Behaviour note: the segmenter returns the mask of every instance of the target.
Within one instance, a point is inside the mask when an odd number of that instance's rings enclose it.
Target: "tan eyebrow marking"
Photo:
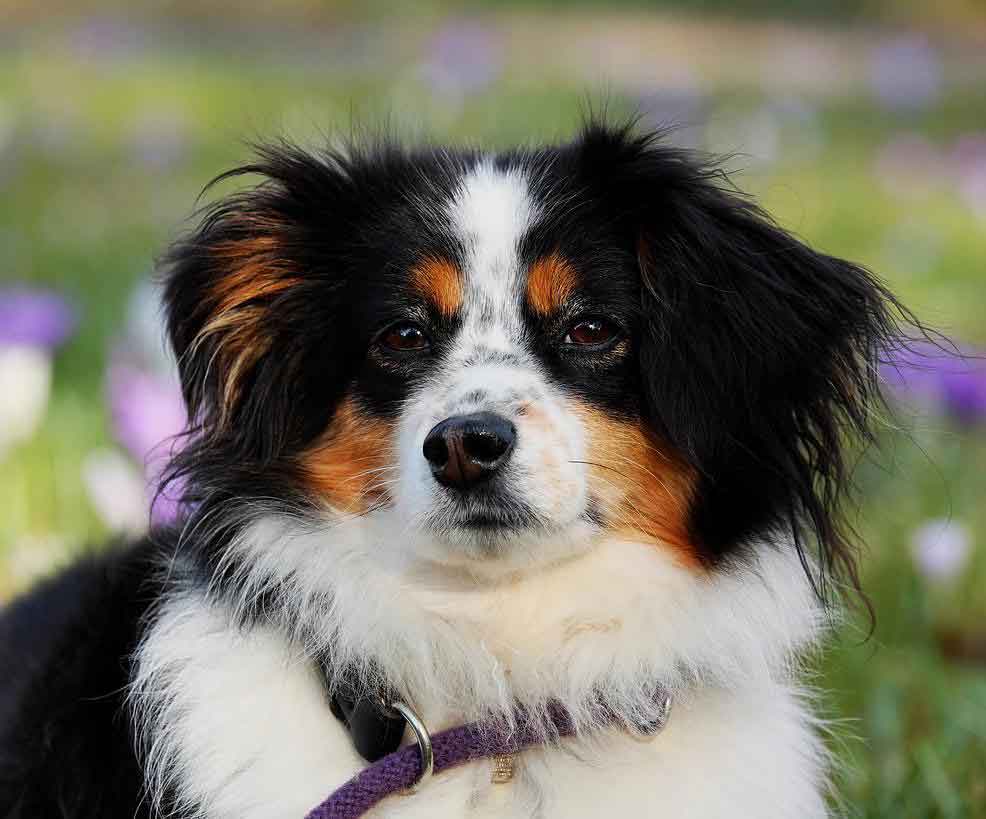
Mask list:
[[[526,291],[527,302],[533,311],[540,315],[547,315],[559,309],[567,300],[577,287],[578,281],[577,273],[568,262],[557,253],[553,253],[536,261],[529,270]]]
[[[441,314],[447,317],[453,316],[460,310],[463,300],[462,273],[458,267],[449,260],[440,258],[428,258],[414,267],[411,274],[411,280],[414,287],[432,303]]]

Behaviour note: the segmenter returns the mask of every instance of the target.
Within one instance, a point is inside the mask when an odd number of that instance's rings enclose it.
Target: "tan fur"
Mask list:
[[[257,236],[250,239],[220,243],[212,250],[219,264],[226,270],[217,283],[214,292],[217,305],[217,312],[221,313],[247,304],[256,299],[277,294],[299,283],[300,279],[280,255],[279,240],[273,236]]]
[[[560,309],[578,286],[578,278],[576,272],[566,260],[555,252],[535,262],[531,267],[528,275],[526,293],[527,301],[532,310],[539,315],[548,315]]]
[[[269,350],[271,340],[262,330],[262,321],[265,311],[261,306],[228,311],[215,315],[201,330],[196,343],[201,343],[211,336],[217,336],[216,354],[223,377],[223,395],[221,413],[223,420],[228,422],[230,414],[242,391],[242,379],[255,363]]]
[[[302,479],[314,496],[325,501],[338,511],[346,513],[360,513],[390,498],[385,484],[396,478],[396,466],[393,448],[393,429],[389,423],[367,416],[351,398],[346,398],[340,405],[328,429],[315,445],[301,456]]]
[[[619,420],[585,404],[580,404],[577,409],[587,434],[587,452],[591,453],[589,467],[595,496],[600,500],[608,526],[616,533],[665,545],[673,549],[682,563],[698,567],[701,563],[696,551],[689,540],[687,518],[689,501],[694,481],[692,470],[673,455],[637,422]]]
[[[458,267],[448,260],[436,258],[429,258],[415,267],[412,272],[411,280],[415,288],[438,309],[441,314],[447,317],[454,316],[461,308],[463,297],[462,275]]]
[[[243,381],[257,361],[268,351],[271,341],[264,327],[266,308],[257,302],[283,292],[301,281],[282,258],[278,237],[270,235],[258,235],[247,238],[218,243],[212,250],[215,265],[220,273],[211,293],[212,317],[206,322],[195,341],[196,346],[210,339],[216,344],[215,364],[219,367],[224,386],[220,415],[227,422],[242,393]]]

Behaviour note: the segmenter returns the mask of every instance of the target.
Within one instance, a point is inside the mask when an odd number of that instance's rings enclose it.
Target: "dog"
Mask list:
[[[387,753],[421,753],[415,789],[386,794],[369,815],[417,817],[822,817],[830,815],[829,763],[800,662],[831,624],[841,591],[858,589],[854,544],[844,511],[855,444],[870,439],[880,351],[899,340],[906,311],[867,269],[812,249],[776,224],[710,160],[635,125],[589,119],[569,143],[501,152],[405,147],[385,139],[309,152],[285,142],[258,147],[256,160],[219,178],[251,176],[251,185],[219,199],[162,260],[164,308],[191,422],[168,472],[168,486],[182,488],[181,525],[82,560],[10,605],[0,620],[0,814],[6,817],[302,817]],[[487,736],[527,732],[524,746],[427,775],[417,723],[436,741],[444,730],[479,724]]]

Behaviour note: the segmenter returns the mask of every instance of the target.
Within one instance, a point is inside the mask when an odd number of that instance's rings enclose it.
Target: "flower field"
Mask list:
[[[417,17],[325,15],[307,21],[299,3],[283,19],[137,18],[109,15],[19,20],[0,32],[0,546],[0,603],[81,551],[175,514],[167,496],[148,506],[156,478],[185,416],[161,334],[152,277],[155,257],[186,224],[202,186],[213,176],[250,156],[244,140],[285,134],[307,145],[358,130],[493,146],[567,137],[590,102],[617,117],[637,111],[646,125],[676,124],[668,139],[723,155],[737,185],[758,195],[779,222],[828,252],[863,262],[879,273],[917,315],[952,338],[961,356],[922,346],[896,355],[881,370],[892,411],[879,413],[880,447],[860,460],[857,477],[862,503],[854,518],[866,548],[863,577],[877,615],[872,636],[866,616],[849,612],[838,636],[812,664],[838,762],[834,798],[853,817],[986,819],[986,166],[986,22],[965,11],[959,24],[935,28],[702,18],[587,5],[565,14],[506,4],[491,12],[448,12],[440,5]]]

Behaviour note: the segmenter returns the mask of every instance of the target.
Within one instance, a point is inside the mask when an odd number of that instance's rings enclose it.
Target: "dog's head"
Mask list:
[[[866,434],[876,351],[894,332],[895,303],[867,270],[809,248],[773,223],[713,167],[649,134],[591,124],[571,144],[496,154],[380,147],[310,154],[285,145],[263,149],[257,162],[233,173],[259,174],[259,185],[221,200],[170,256],[166,296],[170,331],[195,429],[175,471],[185,476],[193,517],[224,521],[224,533],[271,509],[317,524],[350,520],[389,540],[381,554],[493,572],[564,559],[608,537],[648,543],[698,571],[713,569],[723,557],[771,541],[818,544],[819,589],[831,568],[852,570],[851,552],[838,521],[837,504],[845,486],[844,434]]]

